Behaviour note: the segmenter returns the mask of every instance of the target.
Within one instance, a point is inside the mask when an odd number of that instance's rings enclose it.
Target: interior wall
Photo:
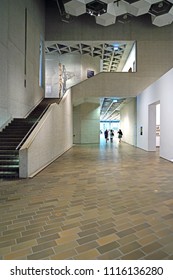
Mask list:
[[[136,117],[136,98],[134,98],[122,108],[120,112],[120,127],[123,132],[123,141],[124,141],[132,145],[136,146],[136,126],[137,122]]]
[[[136,42],[135,45],[134,43],[130,53],[124,66],[122,70],[122,72],[135,72],[136,70]]]
[[[55,53],[53,54],[47,54],[45,57],[45,64],[46,62],[45,69],[46,88],[45,95],[47,97],[62,97],[66,90],[79,83],[87,79],[87,70],[93,70],[96,75],[100,70],[100,62],[99,58],[94,58],[88,55],[84,55],[66,54],[60,55]],[[62,70],[65,69],[65,71]]]
[[[71,94],[69,90],[67,94],[61,101],[60,104],[54,103],[50,107],[32,133],[24,144],[21,148],[19,153],[20,157],[20,177],[22,178],[31,177],[37,173],[44,168],[54,160],[65,152],[72,147],[73,143],[73,139],[72,135],[73,131],[72,115],[72,111]]]
[[[83,104],[73,107],[73,141],[75,144],[98,143],[99,143],[100,139],[100,104],[94,103],[83,103]]]
[[[137,145],[138,147],[148,151],[150,150],[150,134],[150,126],[149,124],[151,119],[150,118],[149,108],[151,105],[155,105],[160,102],[160,156],[168,160],[172,161],[173,157],[173,122],[172,124],[173,113],[172,106],[173,102],[172,87],[173,69],[172,69],[157,81],[140,94],[137,98]],[[143,129],[143,133],[144,134],[140,135],[140,130],[141,126]],[[156,118],[156,114],[154,113],[154,118]],[[156,136],[156,129],[155,134]],[[156,125],[156,119],[155,122]]]
[[[148,107],[148,151],[156,151],[156,104],[150,104]]]
[[[43,88],[39,87],[39,62],[40,42],[40,38],[44,39],[45,35],[45,17],[44,2],[41,0],[33,1],[35,0],[17,0],[13,1],[9,0],[1,0],[0,3],[0,79],[0,127],[11,118],[25,116],[29,110],[43,98],[44,94],[44,80],[43,83]],[[25,78],[26,80],[26,87],[25,84]],[[26,68],[24,67],[26,62]],[[44,70],[44,64],[43,66],[43,72]]]
[[[89,55],[82,55],[81,58],[81,79],[82,81],[86,79],[87,79],[87,71],[90,70],[94,71],[94,75],[98,74],[100,71],[100,58],[98,57],[93,57]]]

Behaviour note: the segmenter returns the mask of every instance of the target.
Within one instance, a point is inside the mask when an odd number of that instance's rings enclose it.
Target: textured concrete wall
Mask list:
[[[11,117],[22,117],[42,99],[44,95],[44,80],[43,83],[43,88],[39,86],[39,59],[40,37],[44,40],[45,32],[44,2],[40,0],[35,1],[33,0],[1,0],[0,3],[0,79],[0,127]],[[24,81],[26,78],[26,87]],[[43,72],[44,70],[44,62],[43,64]]]
[[[100,104],[94,103],[87,103],[87,102],[73,108],[73,139],[74,143],[82,144],[91,143],[99,143],[100,131]]]

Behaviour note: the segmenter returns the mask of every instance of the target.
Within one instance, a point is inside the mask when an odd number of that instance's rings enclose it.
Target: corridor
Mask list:
[[[99,145],[76,145],[32,179],[9,181],[0,181],[0,259],[8,260],[13,259],[29,260],[42,259],[50,260],[81,259],[86,260],[117,259],[121,260],[154,259],[173,259],[173,164],[159,157],[157,152],[147,152],[124,143],[120,143],[115,139],[114,143],[107,143],[103,142]]]

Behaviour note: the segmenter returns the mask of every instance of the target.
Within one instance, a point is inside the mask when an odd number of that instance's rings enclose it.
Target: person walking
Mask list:
[[[121,142],[121,141],[123,134],[122,130],[120,128],[117,133],[118,133],[119,142]]]
[[[114,132],[111,128],[110,133],[110,142],[112,143],[113,142]]]
[[[106,129],[104,133],[105,139],[107,144],[108,139],[109,141],[108,136],[108,130]]]

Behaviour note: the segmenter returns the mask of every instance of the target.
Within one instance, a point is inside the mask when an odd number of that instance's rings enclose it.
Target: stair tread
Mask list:
[[[19,167],[18,163],[17,165],[13,165],[9,164],[11,165],[8,164],[6,165],[0,165],[0,169],[3,168],[10,168],[8,169],[13,168],[18,168]]]

